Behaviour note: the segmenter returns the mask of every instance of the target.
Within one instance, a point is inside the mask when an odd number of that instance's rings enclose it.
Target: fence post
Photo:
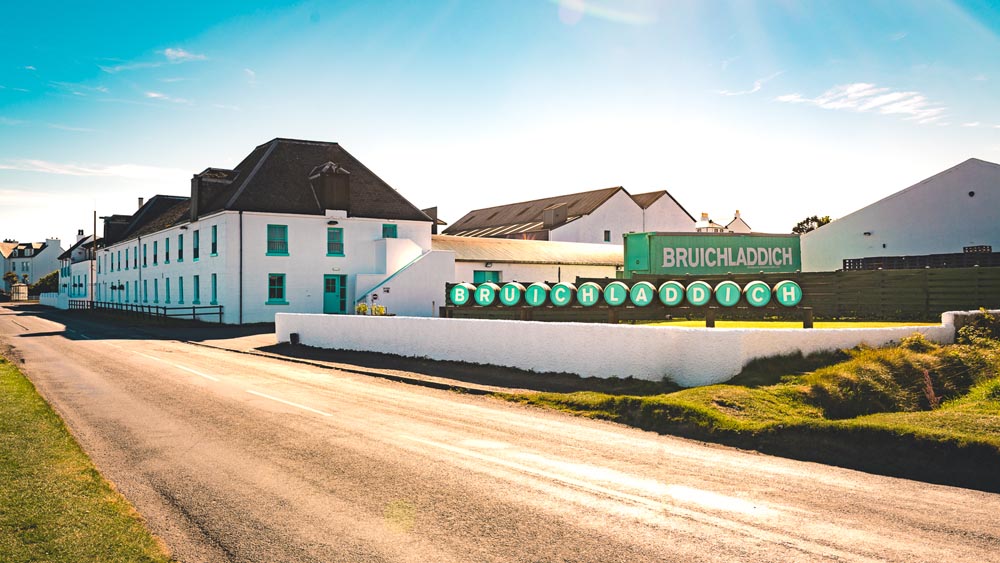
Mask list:
[[[716,307],[709,307],[706,311],[706,317],[705,324],[706,328],[715,328],[716,318]]]
[[[802,307],[803,317],[803,329],[811,329],[814,327],[813,318],[813,311],[812,307]]]

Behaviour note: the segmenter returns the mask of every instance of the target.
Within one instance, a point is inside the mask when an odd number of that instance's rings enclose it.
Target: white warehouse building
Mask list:
[[[1000,165],[973,158],[859,210],[803,235],[801,239],[802,271],[834,271],[844,268],[844,260],[875,257],[917,256],[971,252],[997,252],[1000,247]]]
[[[192,178],[190,197],[155,195],[134,214],[104,217],[104,237],[96,256],[94,300],[98,302],[173,307],[222,306],[222,322],[232,324],[273,322],[275,313],[353,313],[356,304],[374,298],[392,314],[432,317],[443,303],[445,285],[454,271],[454,253],[431,249],[432,220],[343,149],[338,143],[277,139],[259,146],[233,169],[209,168]]]

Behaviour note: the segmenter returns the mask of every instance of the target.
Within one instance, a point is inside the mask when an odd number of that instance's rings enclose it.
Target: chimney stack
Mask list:
[[[567,219],[568,209],[568,204],[564,203],[557,203],[543,209],[543,222],[544,228],[551,228],[565,223]]]
[[[190,208],[190,222],[196,222],[200,213],[200,209],[202,190],[202,179],[201,175],[197,174],[192,176],[191,183]]]
[[[84,231],[83,229],[78,229],[76,240],[76,242],[79,242],[85,238]]]
[[[138,200],[138,205],[137,209],[141,209],[144,204],[144,199],[143,197],[139,197]]]

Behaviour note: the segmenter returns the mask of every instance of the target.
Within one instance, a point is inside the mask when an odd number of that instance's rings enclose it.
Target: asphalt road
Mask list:
[[[975,562],[1000,561],[1000,495],[890,478],[699,443],[472,396],[196,346],[173,340],[143,340],[134,332],[71,319],[67,315],[41,318],[25,310],[0,307],[0,344],[13,347],[27,375],[62,416],[100,469],[147,519],[151,528],[182,562],[447,562],[882,561]]]

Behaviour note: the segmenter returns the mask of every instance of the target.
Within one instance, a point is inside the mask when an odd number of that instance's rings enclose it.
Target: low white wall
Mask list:
[[[40,305],[52,307],[64,310],[68,309],[68,304],[69,300],[68,295],[60,293],[43,293],[39,295],[39,301]]]
[[[279,342],[288,341],[290,333],[298,333],[302,344],[315,347],[388,353],[403,356],[460,361],[518,368],[539,372],[564,372],[586,377],[629,377],[657,381],[665,377],[683,386],[690,387],[725,382],[740,372],[744,365],[754,359],[799,352],[803,354],[852,347],[862,343],[879,346],[919,332],[934,342],[949,343],[954,340],[954,329],[951,325],[852,329],[741,329],[665,327],[578,323],[553,323],[497,320],[281,314],[276,315],[276,335]]]

